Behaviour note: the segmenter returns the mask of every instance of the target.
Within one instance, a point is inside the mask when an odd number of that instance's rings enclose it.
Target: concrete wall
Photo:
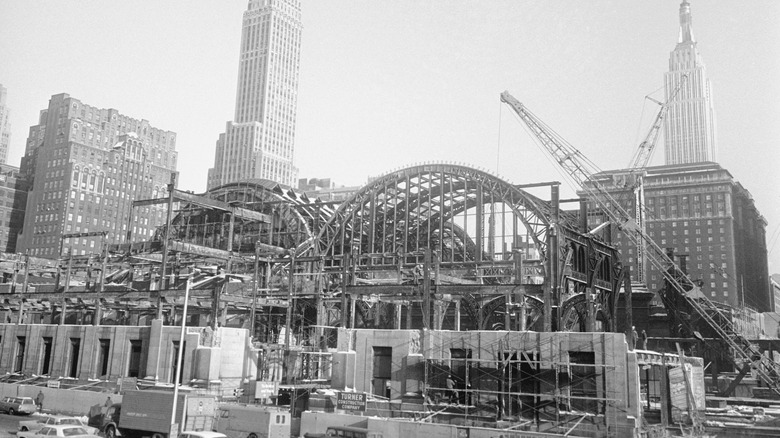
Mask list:
[[[561,434],[526,431],[450,425],[440,423],[416,422],[405,420],[358,416],[357,415],[309,412],[303,412],[301,418],[299,435],[303,436],[307,433],[323,433],[331,426],[348,426],[366,428],[373,432],[380,432],[383,438],[399,438],[416,437],[439,438],[457,438],[466,436],[472,438],[493,438],[497,437],[514,438],[544,437],[546,438],[561,437]],[[580,435],[573,434],[568,436],[575,438]],[[622,437],[631,435],[617,434]]]
[[[354,381],[355,391],[372,393],[372,368],[374,347],[392,347],[392,361],[391,399],[398,399],[406,392],[415,392],[424,379],[420,364],[425,360],[440,360],[446,365],[453,349],[470,351],[472,361],[483,360],[486,367],[494,366],[507,354],[524,352],[535,357],[540,372],[547,370],[558,370],[565,373],[572,353],[593,353],[595,363],[593,368],[597,374],[593,383],[596,393],[593,400],[605,406],[605,425],[582,425],[579,429],[598,428],[587,432],[597,434],[604,433],[632,434],[641,411],[639,390],[640,386],[638,367],[635,355],[629,353],[624,334],[619,333],[470,331],[396,330],[358,330],[340,329],[338,345],[341,351],[334,356],[334,375],[345,382]],[[551,397],[556,388],[554,381],[540,380],[540,395]],[[350,361],[335,360],[347,356],[345,347],[354,352],[355,369],[344,368]]]
[[[9,354],[0,355],[0,372],[5,373],[15,372],[14,367],[19,351],[19,338],[24,336],[25,342],[24,358],[21,372],[28,375],[41,374],[43,369],[44,349],[44,338],[52,338],[52,349],[49,376],[66,377],[70,375],[70,367],[72,356],[71,340],[79,340],[78,362],[75,377],[79,379],[100,378],[111,380],[127,375],[129,360],[130,340],[142,341],[141,364],[145,361],[148,354],[148,342],[143,341],[149,338],[150,327],[107,326],[47,325],[30,324],[26,325],[0,324],[0,348]],[[110,345],[107,375],[101,377],[98,363],[99,343],[101,339],[109,339]]]
[[[71,390],[50,388],[26,385],[20,385],[8,383],[0,383],[0,396],[19,396],[35,398],[39,392],[43,392],[44,396],[43,407],[44,411],[51,412],[57,412],[72,415],[87,415],[89,412],[89,407],[96,404],[103,405],[109,395],[114,403],[121,403],[122,395],[118,394],[89,391]]]
[[[141,351],[138,377],[169,383],[175,379],[176,348],[182,332],[180,326],[163,326],[160,321],[154,320],[151,326],[134,327],[129,326],[53,325],[31,324],[0,324],[0,347],[4,353],[0,357],[0,374],[13,373],[17,358],[20,354],[20,338],[24,339],[23,363],[20,372],[27,376],[43,374],[44,350],[44,340],[50,337],[52,344],[48,376],[55,379],[69,377],[73,351],[72,342],[77,341],[79,346],[75,378],[79,380],[96,379],[112,381],[129,376],[131,342],[136,341],[141,343]],[[221,381],[224,388],[237,388],[243,381],[255,379],[257,367],[257,355],[251,352],[247,329],[221,328],[214,332],[202,327],[187,327],[182,365],[182,382],[197,380],[208,382]],[[102,374],[99,360],[101,339],[109,342],[106,374]]]

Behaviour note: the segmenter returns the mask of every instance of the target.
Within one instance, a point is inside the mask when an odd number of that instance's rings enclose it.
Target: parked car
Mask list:
[[[18,431],[36,431],[45,426],[54,425],[74,425],[83,427],[90,434],[98,434],[98,429],[87,425],[80,417],[57,415],[47,415],[34,420],[26,420],[18,422]]]
[[[218,432],[208,431],[184,431],[177,436],[180,438],[227,438],[226,435]]]
[[[53,437],[84,438],[101,438],[97,435],[88,433],[84,427],[75,425],[47,425],[36,431],[31,431],[17,432],[17,438],[32,438]]]
[[[32,414],[38,411],[38,407],[35,403],[33,398],[29,397],[4,397],[0,402],[0,412],[8,413],[12,415],[19,414]]]

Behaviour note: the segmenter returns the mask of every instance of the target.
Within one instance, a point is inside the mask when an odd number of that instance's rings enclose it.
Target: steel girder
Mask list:
[[[453,254],[448,262],[456,261],[455,252],[459,250],[465,259],[489,258],[490,254],[470,254],[466,247],[476,248],[472,242],[484,239],[484,235],[471,236],[472,227],[483,233],[482,226],[477,227],[475,221],[496,213],[492,208],[499,204],[524,226],[543,259],[548,257],[546,237],[550,224],[551,208],[550,204],[484,171],[453,164],[427,164],[395,171],[373,180],[340,205],[320,231],[316,241],[318,253],[325,256],[335,256],[349,252],[363,254],[408,254],[428,248],[442,249],[442,255],[446,256],[445,246]],[[471,216],[471,226],[467,212],[474,211]],[[455,223],[457,218],[463,221],[463,225]],[[484,213],[487,205],[492,213]],[[481,253],[487,249],[484,244]]]

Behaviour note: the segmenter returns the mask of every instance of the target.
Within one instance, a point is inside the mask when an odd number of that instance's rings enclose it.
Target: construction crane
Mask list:
[[[595,202],[612,223],[625,233],[634,244],[643,244],[646,250],[647,260],[660,272],[679,298],[690,307],[691,311],[708,324],[719,338],[731,348],[734,354],[731,358],[743,376],[752,369],[756,374],[771,390],[780,396],[780,365],[767,356],[762,355],[759,349],[737,331],[727,315],[702,293],[687,293],[695,284],[674,262],[659,245],[637,226],[636,221],[626,210],[602,185],[594,175],[599,172],[598,168],[577,149],[563,139],[515,98],[505,91],[501,96],[501,101],[510,106],[521,120],[530,130],[542,148],[588,196],[591,201]],[[692,333],[692,327],[688,327]]]
[[[668,112],[669,105],[675,98],[680,91],[687,78],[687,74],[682,76],[680,82],[666,102],[661,102],[648,96],[645,97],[661,106],[648,133],[635,152],[628,167],[629,172],[631,177],[626,179],[631,187],[625,187],[633,192],[635,209],[635,220],[639,229],[646,233],[644,198],[644,170],[648,165],[656,146],[663,120]],[[644,253],[645,249],[641,238],[637,239],[636,254],[637,265],[636,274],[636,281],[643,284],[646,269]]]

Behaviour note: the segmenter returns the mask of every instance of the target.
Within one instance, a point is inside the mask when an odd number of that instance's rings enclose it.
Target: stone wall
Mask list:
[[[111,381],[124,377],[138,377],[171,384],[175,378],[176,352],[182,329],[177,326],[163,326],[159,320],[154,320],[150,326],[98,326],[84,325],[0,324],[0,347],[5,354],[0,355],[0,374],[20,373],[27,376],[46,375],[53,379],[72,378],[81,381],[97,379]],[[212,334],[209,329],[201,327],[187,327],[184,340],[184,354],[182,364],[182,383],[198,380],[208,382],[221,381],[223,387],[235,388],[247,379],[254,379],[257,367],[257,354],[251,354],[247,329],[221,328]],[[106,373],[101,368],[104,354],[101,350],[101,344],[107,346]],[[130,358],[133,345],[140,346],[140,354],[134,358]],[[48,372],[44,372],[47,344],[51,345],[48,355]]]

